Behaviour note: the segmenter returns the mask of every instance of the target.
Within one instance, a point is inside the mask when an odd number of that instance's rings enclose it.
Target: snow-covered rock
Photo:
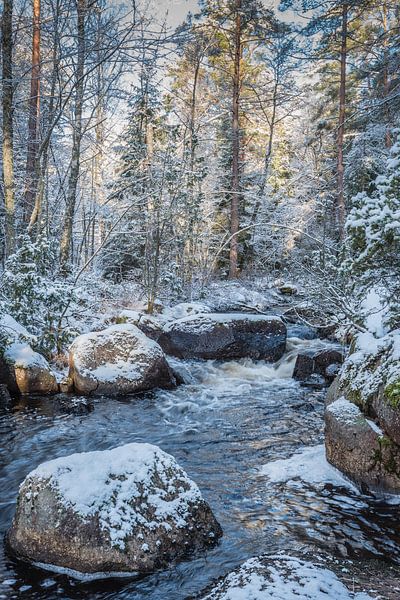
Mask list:
[[[326,407],[325,416],[325,442],[327,458],[329,462],[362,487],[374,490],[400,494],[400,448],[389,439],[375,422],[365,416],[358,406],[341,396]]]
[[[327,455],[332,464],[345,472],[361,485],[385,492],[400,493],[400,332],[397,330],[378,338],[369,332],[358,334],[353,341],[351,354],[347,358],[340,372],[328,392],[326,415],[326,435]],[[355,416],[352,422],[344,416],[351,410]]]
[[[211,312],[211,308],[207,305],[202,303],[196,302],[184,302],[171,307],[166,307],[163,311],[159,317],[165,322],[172,321],[194,315],[201,314],[206,314]]]
[[[248,560],[237,569],[227,575],[209,591],[200,596],[200,600],[320,600],[374,600],[366,593],[352,593],[338,578],[335,573],[325,567],[294,557],[282,555],[263,555]]]
[[[146,336],[136,327],[130,324],[118,324],[101,331],[78,336],[70,347],[69,360],[70,367],[69,375],[73,381],[75,389],[78,393],[87,394],[128,394],[151,389],[155,387],[172,387],[175,381],[161,348],[157,343]]]
[[[274,361],[278,360],[284,354],[286,343],[286,327],[280,318],[241,313],[210,313],[186,317],[166,324],[158,341],[166,353],[180,358],[229,359],[246,357]]]
[[[58,386],[56,378],[47,361],[42,355],[34,351],[27,343],[21,342],[13,342],[4,351],[0,367],[0,383],[5,383],[12,393],[31,394],[49,394],[58,392]]]
[[[54,570],[69,570],[70,574],[81,577],[85,574],[96,574],[100,577],[112,573],[147,573],[184,558],[194,552],[215,544],[222,533],[220,527],[196,485],[170,455],[153,445],[132,443],[110,450],[75,454],[46,462],[30,473],[21,485],[15,517],[7,536],[8,545],[16,556]]]
[[[19,341],[31,341],[36,337],[29,333],[27,329],[15,320],[11,315],[7,314],[2,314],[0,317],[0,337],[4,340],[6,344],[10,344]]]
[[[116,323],[128,323],[134,325],[140,329],[144,334],[152,339],[157,340],[162,330],[162,325],[160,321],[157,317],[142,312],[125,309],[119,313],[115,320]]]
[[[248,287],[237,281],[221,281],[210,284],[204,293],[204,302],[214,311],[220,312],[243,311],[251,310],[265,311],[282,301],[282,296],[275,290],[268,290],[263,294],[253,288]]]

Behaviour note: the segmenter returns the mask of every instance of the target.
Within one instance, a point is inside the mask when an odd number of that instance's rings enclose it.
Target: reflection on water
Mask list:
[[[177,389],[120,400],[105,398],[95,400],[92,409],[78,402],[69,412],[65,399],[36,399],[27,406],[22,403],[12,411],[3,413],[0,419],[0,527],[3,535],[12,520],[19,484],[27,473],[40,462],[75,452],[108,448],[133,441],[145,441],[156,444],[172,454],[198,484],[223,527],[224,535],[219,546],[200,557],[138,581],[106,581],[84,584],[18,564],[2,554],[0,561],[0,598],[65,599],[82,598],[183,600],[246,559],[259,553],[301,549],[305,544],[323,554],[351,558],[360,564],[372,557],[400,563],[399,507],[381,503],[346,487],[339,487],[329,483],[306,483],[295,477],[284,483],[273,483],[260,474],[260,467],[268,462],[288,457],[300,448],[321,443],[323,436],[323,409],[324,393],[304,389],[290,378],[297,352],[304,347],[317,349],[323,346],[322,342],[291,339],[288,344],[288,353],[275,365],[245,360],[222,363],[188,361],[184,365],[191,383]]]

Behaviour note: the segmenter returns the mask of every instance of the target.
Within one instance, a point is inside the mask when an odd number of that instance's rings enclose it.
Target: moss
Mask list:
[[[386,386],[384,390],[385,397],[392,408],[396,409],[400,409],[400,381],[397,381]]]
[[[383,435],[379,437],[378,440],[379,443],[382,448],[388,448],[393,446],[393,441],[388,437],[389,436]]]
[[[381,435],[378,439],[379,448],[375,449],[372,458],[374,462],[374,468],[378,465],[388,473],[397,477],[400,478],[400,470],[398,449],[392,440],[387,435]]]
[[[360,390],[352,389],[348,386],[345,390],[345,395],[348,400],[356,405],[361,408],[365,406],[366,403],[362,396]]]
[[[123,324],[127,323],[128,318],[125,316],[119,316],[115,318],[115,324]]]

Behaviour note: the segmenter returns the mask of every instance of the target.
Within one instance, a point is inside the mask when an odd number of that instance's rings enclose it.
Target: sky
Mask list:
[[[153,0],[154,13],[159,15],[161,18],[168,10],[168,23],[171,27],[175,27],[184,21],[188,12],[192,12],[194,13],[198,11],[198,4],[197,0]],[[263,2],[267,7],[274,8],[278,13],[278,7],[281,0],[263,0]],[[287,13],[279,13],[280,20],[287,20]]]

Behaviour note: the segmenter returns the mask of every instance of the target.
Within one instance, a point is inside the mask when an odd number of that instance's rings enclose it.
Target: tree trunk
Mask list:
[[[40,222],[42,211],[48,163],[48,157],[51,138],[48,131],[46,131],[41,151],[37,157],[37,170],[38,175],[35,198],[35,204],[29,221],[28,231],[32,231],[37,223],[37,234],[40,234]],[[52,63],[52,70],[48,108],[46,114],[46,120],[50,128],[55,115],[55,103],[56,87],[59,76],[58,68],[59,62],[58,50],[60,3],[63,0],[58,0],[55,4],[53,15],[53,38]]]
[[[344,239],[344,229],[346,213],[345,207],[344,188],[344,161],[343,154],[344,136],[345,122],[346,100],[346,74],[347,52],[347,37],[348,15],[348,5],[343,3],[342,12],[341,47],[340,54],[340,78],[339,101],[339,117],[337,139],[337,185],[338,189],[337,194],[337,214],[340,239]]]
[[[4,193],[5,215],[5,258],[13,252],[15,244],[15,211],[14,188],[13,132],[13,84],[12,61],[12,50],[13,46],[12,35],[12,24],[13,0],[4,0],[3,4],[2,27],[2,86],[3,140],[2,146],[3,154],[3,177]]]
[[[75,210],[77,190],[80,168],[80,157],[82,133],[82,121],[84,86],[85,42],[85,15],[87,7],[87,0],[77,0],[77,38],[78,42],[76,74],[75,81],[75,99],[71,164],[67,193],[66,205],[60,251],[60,263],[61,271],[65,276],[69,270],[69,261],[71,253],[72,241],[73,225]]]
[[[392,144],[390,121],[391,123],[390,104],[387,100],[389,95],[390,90],[389,67],[389,61],[388,40],[387,36],[388,32],[388,15],[387,2],[385,1],[382,8],[382,21],[384,33],[383,43],[384,53],[383,84],[383,91],[385,103],[385,118],[386,122],[385,141],[386,148],[390,148]]]
[[[232,188],[230,218],[230,230],[231,236],[230,245],[229,268],[229,278],[236,278],[238,274],[238,242],[239,220],[239,204],[240,182],[239,170],[240,168],[240,135],[239,120],[240,98],[240,72],[242,48],[241,43],[241,0],[236,0],[235,5],[234,57],[233,95],[232,102]]]
[[[40,0],[33,0],[32,51],[31,74],[31,80],[29,106],[28,133],[26,170],[25,197],[23,215],[25,223],[29,223],[32,213],[34,210],[35,200],[38,183],[38,155],[39,133],[40,111],[40,38],[41,34],[40,23]]]
[[[271,118],[269,122],[268,142],[266,147],[264,159],[264,170],[258,192],[258,197],[254,207],[252,216],[251,223],[255,225],[259,210],[263,201],[263,198],[269,175],[269,169],[271,161],[275,129],[275,125],[277,109],[278,92],[279,84],[279,78],[276,74],[273,92],[272,103],[272,111]],[[255,235],[255,227],[253,230],[253,240]]]

